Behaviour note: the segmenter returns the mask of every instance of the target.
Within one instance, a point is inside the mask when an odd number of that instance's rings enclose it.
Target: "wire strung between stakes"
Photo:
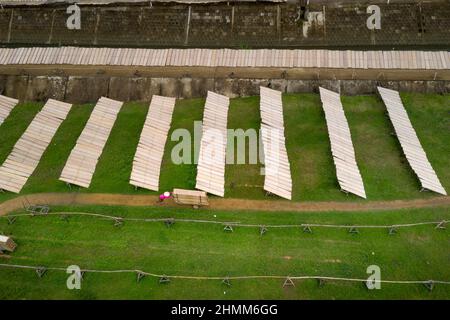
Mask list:
[[[137,269],[108,270],[86,269],[81,269],[81,274],[90,273],[116,274],[119,273],[132,273],[137,274],[139,280],[146,276],[158,278],[160,283],[167,283],[174,279],[197,280],[219,280],[226,284],[231,284],[231,280],[260,279],[280,279],[284,280],[284,286],[289,285],[295,285],[294,280],[304,280],[313,279],[319,281],[323,284],[324,281],[334,281],[361,282],[367,282],[367,279],[338,277],[316,275],[308,276],[307,275],[301,276],[264,275],[242,276],[199,276],[177,275],[164,275],[142,271]],[[421,284],[425,286],[430,290],[437,284],[450,285],[450,281],[438,280],[375,280],[369,280],[376,283],[399,284]],[[0,267],[6,268],[25,269],[35,270],[38,274],[41,273],[40,277],[48,271],[61,271],[65,273],[67,272],[67,268],[57,267],[51,267],[35,266],[11,264],[0,264]]]
[[[101,218],[113,220],[116,222],[115,225],[121,226],[124,221],[139,222],[164,222],[167,226],[169,222],[172,226],[175,222],[194,223],[217,224],[225,226],[226,231],[232,231],[234,227],[262,228],[261,224],[250,224],[242,223],[238,221],[234,222],[210,220],[192,219],[164,218],[128,218],[94,213],[78,212],[52,212],[45,215],[35,215],[27,213],[0,216],[0,218],[6,218],[8,219],[29,216],[37,217],[42,216],[61,216],[66,219],[70,216],[85,216]],[[302,228],[304,232],[312,233],[312,227],[333,228],[346,228],[352,233],[359,233],[358,229],[366,228],[396,230],[400,228],[428,225],[435,225],[437,229],[445,229],[445,226],[450,220],[440,220],[438,221],[430,221],[413,223],[389,225],[344,225],[322,224],[313,224],[309,223],[301,224],[265,225],[264,226],[264,233],[268,231],[269,228]]]

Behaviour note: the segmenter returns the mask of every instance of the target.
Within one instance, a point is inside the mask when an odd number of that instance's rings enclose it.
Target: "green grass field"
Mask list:
[[[399,234],[391,235],[384,229],[361,229],[359,234],[351,234],[345,229],[314,228],[313,234],[303,233],[300,228],[282,229],[269,228],[268,233],[261,237],[258,228],[236,227],[233,233],[225,233],[222,225],[177,222],[169,229],[163,223],[137,222],[126,221],[122,227],[114,227],[112,220],[75,216],[65,221],[56,216],[41,217],[21,217],[13,224],[0,217],[0,234],[12,235],[20,247],[10,256],[0,256],[0,263],[55,267],[66,267],[74,263],[83,268],[112,270],[117,269],[138,269],[159,274],[209,276],[270,275],[313,275],[367,278],[366,267],[375,264],[381,266],[382,278],[388,280],[450,280],[449,230],[436,230],[434,225],[417,226],[398,230]],[[67,276],[64,272],[50,271],[39,279],[34,271],[0,268],[0,299],[250,299],[450,299],[450,286],[438,285],[430,292],[422,285],[382,284],[382,290],[367,290],[362,283],[328,282],[320,288],[315,280],[298,281],[295,288],[282,288],[283,280],[235,280],[229,288],[217,280],[190,280],[174,279],[170,284],[159,284],[158,279],[148,277],[137,283],[135,274],[86,274],[81,290],[68,290],[65,285]],[[20,194],[47,192],[72,192],[134,194],[156,194],[146,190],[136,190],[128,183],[133,159],[149,104],[126,103],[119,115],[98,165],[90,189],[69,188],[58,179],[64,165],[93,108],[93,104],[74,106],[45,153],[37,169]],[[381,100],[375,96],[343,97],[343,105],[349,122],[356,154],[369,200],[383,200],[432,198],[436,194],[420,191],[420,185],[402,153]],[[324,201],[361,202],[365,200],[340,192],[335,173],[325,120],[318,94],[290,94],[283,97],[287,149],[291,165],[294,201]],[[75,206],[71,207],[52,207],[52,212],[81,211],[131,218],[167,217],[241,222],[260,225],[305,223],[355,225],[388,225],[417,222],[450,220],[450,208],[363,212],[322,212],[312,213],[221,211],[206,209],[197,210],[162,207],[126,207]],[[450,167],[449,95],[402,94],[405,106],[430,161],[444,187],[450,191]],[[264,195],[260,164],[226,165],[226,198],[263,199],[278,199]],[[26,103],[18,105],[0,128],[0,164],[4,161],[42,104]],[[176,165],[171,162],[171,151],[177,142],[171,140],[169,135],[160,178],[160,191],[182,188],[193,189],[195,185],[196,165]],[[258,129],[260,125],[259,97],[231,99],[228,122],[228,128]],[[204,99],[177,100],[171,129],[184,128],[193,131],[194,121],[202,119]],[[0,203],[14,196],[10,193],[0,193]]]
[[[406,199],[432,197],[433,193],[421,193],[418,179],[407,164],[396,137],[391,135],[392,129],[382,101],[374,96],[343,97],[343,103],[350,126],[357,158],[369,200]],[[284,96],[284,111],[287,145],[293,180],[293,201],[324,201],[328,200],[349,201],[363,201],[352,195],[348,196],[339,191],[325,121],[318,94],[292,94]],[[120,113],[99,162],[90,188],[79,191],[86,192],[141,194],[156,193],[144,190],[136,190],[129,183],[133,158],[148,108],[148,104],[126,103]],[[450,174],[449,170],[450,138],[448,110],[450,102],[450,95],[403,94],[405,105],[430,160],[444,187],[450,191]],[[67,159],[92,110],[93,105],[73,106],[67,120],[61,126],[54,139],[44,155],[37,169],[24,188],[22,194],[42,192],[66,192],[71,190],[58,179]],[[261,164],[237,164],[226,166],[226,197],[235,198],[262,199],[266,197],[262,187],[264,178],[259,174]],[[28,103],[17,106],[10,116],[0,128],[0,162],[4,161],[25,129],[42,105]],[[196,166],[192,164],[174,165],[171,160],[171,151],[178,142],[169,140],[166,145],[160,180],[160,191],[170,190],[175,187],[191,189],[195,187]],[[236,129],[260,128],[259,97],[231,99],[228,127]],[[171,132],[180,127],[193,132],[194,120],[202,120],[204,100],[199,99],[178,100],[174,113]],[[9,193],[0,194],[0,202],[13,196]]]
[[[207,276],[274,275],[312,275],[367,278],[366,268],[373,264],[380,265],[382,280],[450,280],[448,241],[449,230],[436,230],[434,225],[420,226],[401,229],[393,236],[383,229],[360,229],[360,234],[351,234],[345,229],[313,228],[313,234],[303,233],[300,228],[284,229],[271,228],[261,237],[258,228],[235,227],[233,233],[226,233],[221,225],[178,222],[168,229],[163,222],[139,222],[125,221],[121,227],[113,227],[113,221],[99,218],[75,216],[66,221],[57,216],[42,217],[20,217],[10,226],[5,218],[0,219],[0,231],[14,236],[19,246],[11,258],[0,258],[0,263],[55,267],[65,267],[75,264],[83,268],[107,270],[122,269],[138,269],[159,274]],[[367,290],[362,283],[328,282],[320,288],[315,280],[298,281],[296,287],[282,288],[283,280],[235,280],[229,288],[217,280],[190,280],[174,279],[168,284],[159,284],[157,278],[146,278],[137,283],[135,274],[86,274],[82,284],[82,290],[68,290],[65,285],[67,277],[65,272],[49,271],[40,279],[33,270],[14,270],[0,268],[0,299],[28,298],[101,299],[187,299],[191,298],[226,299],[379,299],[449,299],[450,286],[436,285],[431,293],[421,284],[404,285],[382,284],[382,290]],[[448,209],[433,209],[346,213],[289,213],[277,214],[266,212],[224,212],[220,211],[164,208],[86,207],[53,208],[53,212],[71,211],[100,213],[128,218],[189,218],[257,224],[295,224],[308,223],[354,225],[362,224],[379,225],[448,220],[450,216]]]

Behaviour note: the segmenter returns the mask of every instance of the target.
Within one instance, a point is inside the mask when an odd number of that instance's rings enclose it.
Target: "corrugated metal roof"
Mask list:
[[[59,179],[60,180],[72,184],[87,188],[90,186],[99,159],[102,154],[119,112],[124,102],[122,102],[103,97],[100,98],[91,114],[87,123],[79,137],[75,146],[72,150]]]
[[[63,47],[30,47],[28,48],[0,48],[0,65],[20,65],[31,64],[54,65],[106,65],[110,66],[185,67],[259,67],[282,68],[326,68],[349,69],[391,69],[414,70],[446,70],[450,68],[450,51],[363,51],[343,50],[257,49],[253,50],[235,49],[141,49],[109,48]]]
[[[51,99],[49,99],[40,112],[35,117],[21,137],[15,144],[13,149],[0,168],[0,189],[16,193],[20,193],[30,176],[32,175],[39,163],[43,154],[52,140],[61,123],[65,120],[72,106],[71,104]]]
[[[378,87],[378,90],[385,104],[396,134],[406,157],[411,167],[418,177],[423,188],[446,196],[447,194],[430,163],[409,118],[398,91]]]
[[[165,97],[157,95],[153,95],[147,116],[141,134],[133,162],[130,184],[134,186],[156,191],[159,191],[159,184],[161,165],[164,153],[164,149],[171,124],[172,116],[176,99],[171,97]]]
[[[338,181],[342,190],[346,192],[350,192],[363,198],[367,198],[363,182],[357,163],[349,126],[345,114],[340,98],[339,94],[320,87],[320,95],[325,116],[330,140],[332,154],[336,169],[336,173]]]
[[[291,200],[292,196],[292,181],[289,161],[286,147],[284,131],[284,124],[282,98],[282,92],[264,87],[260,87],[260,100],[261,122],[261,134],[263,143],[264,155],[265,173],[264,190],[284,198]]]
[[[209,91],[208,91],[204,109],[202,133],[200,144],[199,156],[198,160],[196,182],[196,188],[224,198],[225,190],[225,169],[227,141],[227,126],[229,103],[229,98],[225,96]]]

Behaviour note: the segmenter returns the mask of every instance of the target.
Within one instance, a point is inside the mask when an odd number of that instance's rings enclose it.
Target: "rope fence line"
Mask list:
[[[295,224],[270,225],[258,224],[252,224],[242,223],[238,221],[220,221],[212,220],[190,219],[168,218],[127,218],[102,214],[82,212],[51,212],[43,214],[30,213],[14,214],[4,216],[0,216],[0,218],[8,219],[10,221],[15,218],[29,216],[29,217],[44,216],[50,216],[50,215],[63,217],[74,216],[86,216],[114,220],[118,225],[125,221],[138,222],[163,222],[169,225],[176,223],[174,222],[191,223],[196,223],[215,224],[222,225],[226,227],[237,227],[260,228],[310,228],[314,227],[327,228],[345,228],[362,229],[366,228],[379,229],[393,229],[427,225],[434,225],[440,229],[444,229],[446,224],[450,222],[450,220],[432,221],[428,221],[422,222],[401,224],[383,225],[346,225],[324,224],[309,223]]]
[[[226,276],[222,277],[218,276],[200,276],[178,275],[169,275],[152,273],[136,269],[103,270],[89,269],[81,269],[80,267],[81,279],[83,279],[83,273],[100,273],[107,274],[130,273],[136,274],[139,282],[144,276],[159,278],[160,282],[170,282],[170,279],[195,280],[220,280],[229,285],[231,280],[274,279],[285,280],[283,287],[287,285],[295,285],[293,281],[296,280],[306,280],[333,281],[358,282],[363,283],[369,282],[374,283],[399,284],[421,284],[426,286],[431,291],[436,283],[437,284],[450,285],[450,281],[440,280],[393,280],[371,279],[338,277],[315,275],[309,276],[307,275],[301,276],[264,275],[240,276]],[[35,266],[11,264],[0,264],[1,268],[22,269],[35,270],[41,278],[46,271],[62,271],[67,273],[67,268],[59,267],[51,267]]]
[[[389,229],[391,234],[392,229],[426,225],[435,225],[437,229],[444,229],[449,220],[420,222],[414,223],[390,225],[343,225],[321,224],[295,224],[273,225],[247,224],[242,224],[239,222],[228,222],[212,220],[188,219],[162,218],[126,218],[102,214],[82,212],[51,212],[44,214],[28,213],[0,216],[14,223],[15,219],[19,217],[52,216],[59,216],[63,217],[74,216],[85,216],[111,220],[115,221],[115,226],[120,225],[125,221],[139,222],[163,222],[169,226],[176,222],[216,224],[225,226],[224,230],[229,231],[233,231],[232,227],[239,227],[260,228],[261,235],[267,231],[267,228],[303,228],[308,228],[311,233],[311,227],[338,228],[350,228],[350,232],[355,231],[359,228],[376,228]],[[317,280],[321,283],[326,280],[331,281],[362,282],[367,284],[368,279],[324,276],[317,275],[309,276],[292,276],[270,275],[236,276],[228,276],[224,277],[212,276],[165,275],[147,272],[137,269],[109,270],[81,269],[80,273],[104,273],[108,274],[127,273],[136,273],[138,283],[143,277],[148,276],[158,278],[160,283],[168,282],[172,279],[199,280],[220,280],[229,286],[231,280],[259,279],[285,279],[283,286],[295,286],[293,280],[304,280],[313,279]],[[430,292],[436,284],[450,285],[450,281],[438,280],[375,280],[369,280],[373,283],[410,284],[423,284]],[[67,272],[67,268],[57,267],[31,266],[26,265],[6,264],[0,264],[0,267],[22,269],[34,269],[40,278],[48,270]]]

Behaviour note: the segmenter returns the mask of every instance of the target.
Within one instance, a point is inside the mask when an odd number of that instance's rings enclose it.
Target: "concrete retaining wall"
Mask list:
[[[99,76],[55,76],[5,75],[0,77],[0,93],[25,101],[43,101],[52,98],[73,103],[84,103],[97,101],[101,96],[105,96],[123,101],[149,101],[153,94],[182,98],[205,97],[208,90],[214,91],[231,97],[259,95],[259,86],[268,86],[287,93],[310,92],[318,92],[318,87],[321,86],[348,95],[375,93],[378,85],[402,91],[430,93],[450,93],[450,80],[428,80],[414,81],[410,80],[392,81],[358,80],[310,80],[288,79],[259,79],[215,78],[193,78],[189,77],[171,78],[127,77]]]

